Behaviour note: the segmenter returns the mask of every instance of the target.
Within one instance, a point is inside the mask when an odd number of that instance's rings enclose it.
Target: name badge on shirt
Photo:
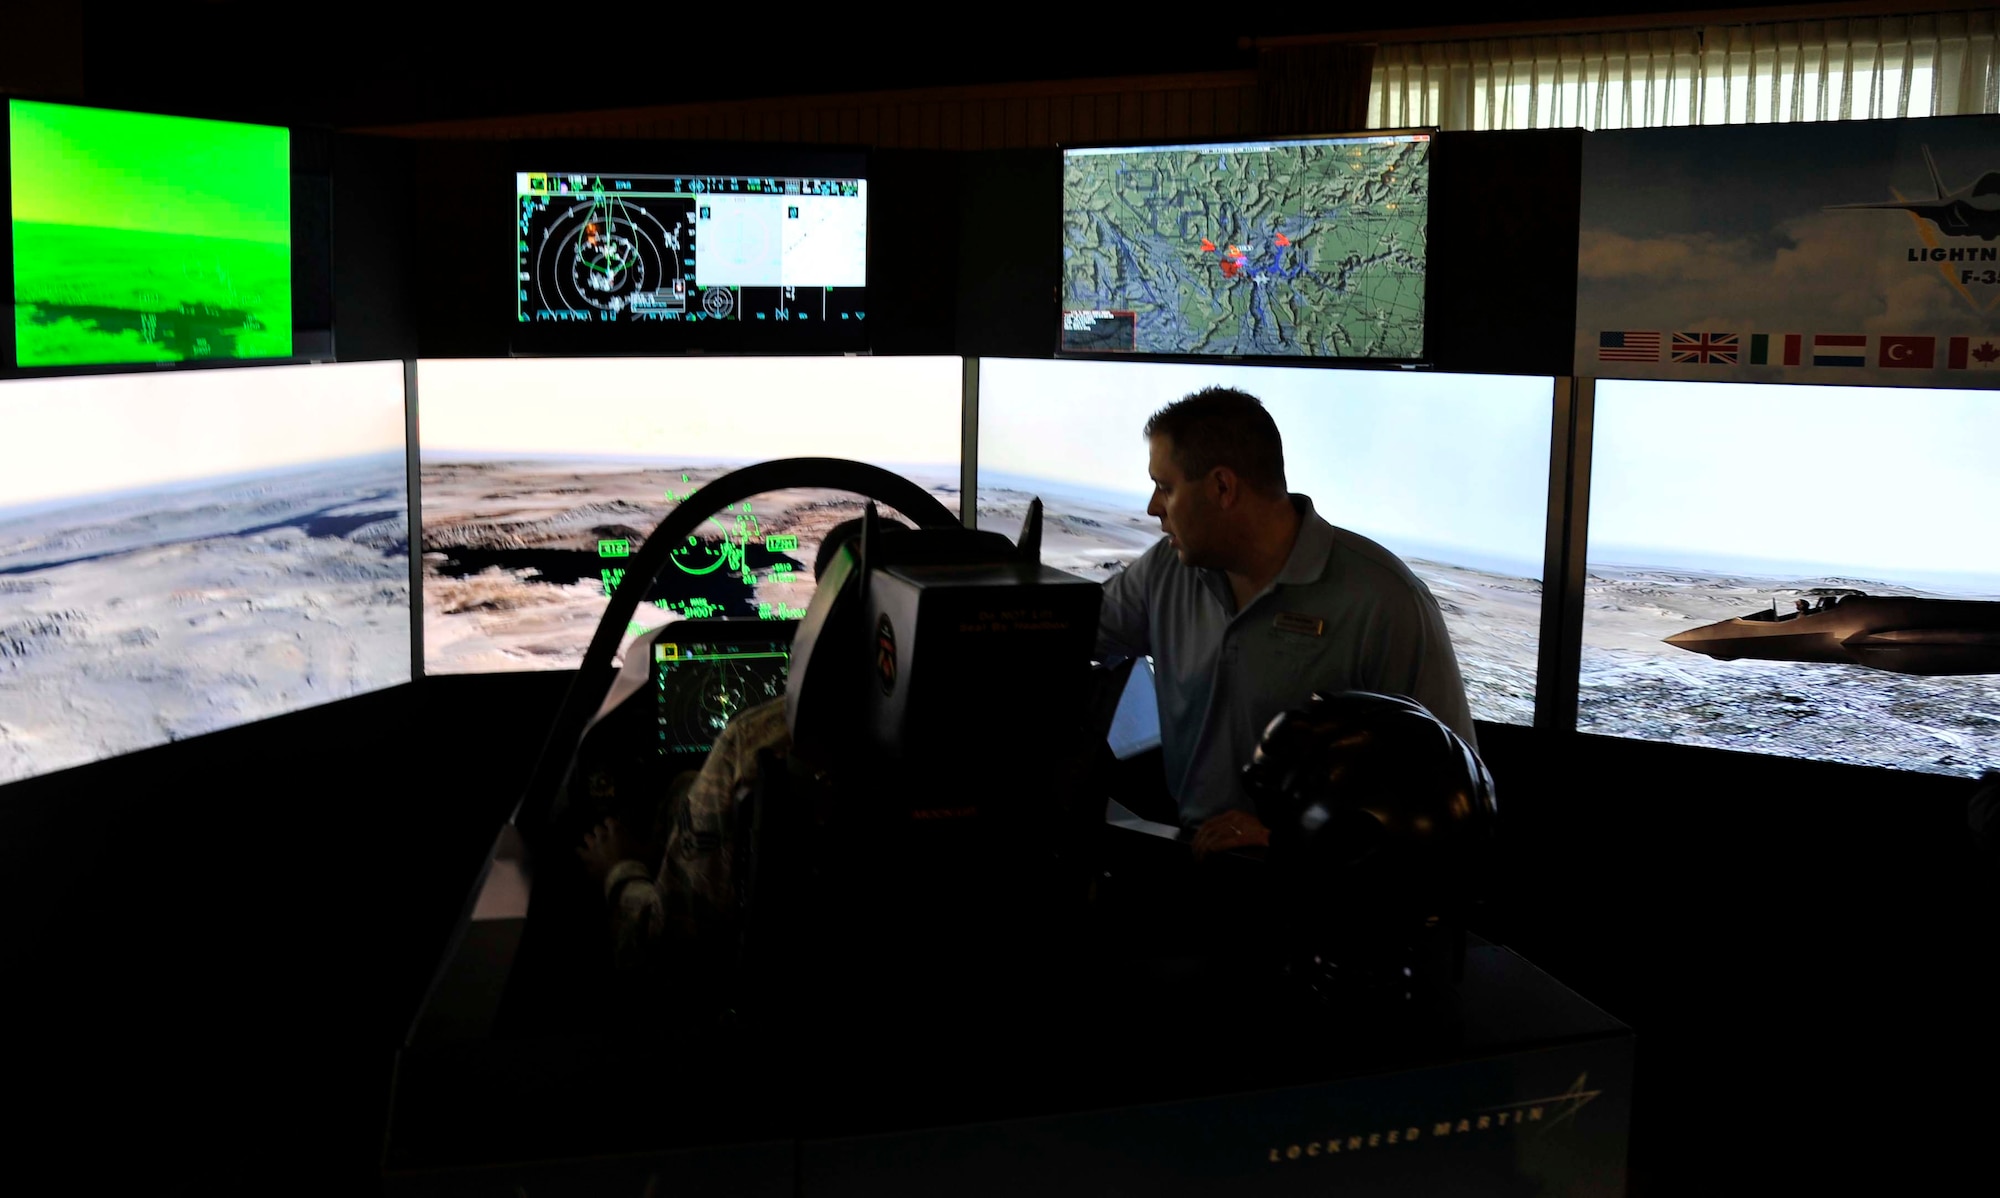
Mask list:
[[[1281,612],[1274,618],[1274,626],[1279,631],[1317,637],[1323,634],[1325,621],[1321,618],[1295,612]]]

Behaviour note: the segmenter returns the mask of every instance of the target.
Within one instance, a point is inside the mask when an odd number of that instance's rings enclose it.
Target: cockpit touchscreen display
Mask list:
[[[784,696],[792,648],[787,641],[678,642],[662,639],[652,645],[660,753],[707,753],[732,718],[745,709]]]

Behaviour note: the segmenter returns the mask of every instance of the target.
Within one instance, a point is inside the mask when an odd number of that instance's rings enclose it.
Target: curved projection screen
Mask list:
[[[290,137],[287,128],[11,100],[9,115],[16,363],[23,367],[289,357],[292,353],[292,302]]]
[[[1991,453],[2000,440],[2000,408],[1991,392],[1604,380],[1597,386],[1579,720],[1580,731],[1939,773],[1970,774],[2000,758],[2000,481]]]
[[[24,778],[410,681],[411,629],[403,377],[400,362],[101,376],[0,382],[0,616],[0,783]]]
[[[962,368],[959,358],[839,358],[425,360],[419,366],[425,672],[434,674],[577,668],[625,563],[664,516],[704,484],[743,465],[785,457],[842,457],[889,468],[926,487],[953,511],[959,504]],[[760,496],[718,517],[680,553],[638,609],[632,636],[682,617],[745,616],[798,619],[812,596],[814,555],[826,530],[862,512],[862,500],[837,492],[804,490]]]
[[[1105,579],[1144,552],[1160,537],[1157,521],[1145,514],[1150,495],[1144,422],[1158,408],[1201,388],[1220,385],[1241,389],[1263,400],[1284,437],[1288,485],[1310,496],[1323,517],[1377,541],[1401,556],[1440,601],[1477,719],[1532,723],[1538,653],[1553,382],[1545,378],[1143,363],[1054,362],[986,359],[980,365],[978,516],[981,526],[1014,536],[1032,496],[1045,502],[1044,561],[1094,579]]]

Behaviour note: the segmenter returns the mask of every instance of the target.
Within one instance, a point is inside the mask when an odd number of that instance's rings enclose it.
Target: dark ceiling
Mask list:
[[[1241,37],[1657,12],[1663,4],[1551,0],[1519,5],[1352,6],[1290,21],[1283,12],[1238,19],[1209,7],[1162,18],[1111,15],[1139,11],[1130,3],[1060,10],[994,5],[949,5],[891,14],[876,6],[829,3],[807,8],[707,2],[595,5],[552,0],[542,5],[333,4],[291,6],[213,0],[172,7],[173,21],[133,20],[134,5],[87,2],[82,9],[84,99],[91,103],[300,125],[350,126],[798,94],[1251,67],[1256,59]]]

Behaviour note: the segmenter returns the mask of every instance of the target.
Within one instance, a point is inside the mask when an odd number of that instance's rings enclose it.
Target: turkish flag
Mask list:
[[[1930,336],[1898,336],[1884,335],[1879,338],[1878,366],[1885,368],[1935,369],[1935,338]]]

